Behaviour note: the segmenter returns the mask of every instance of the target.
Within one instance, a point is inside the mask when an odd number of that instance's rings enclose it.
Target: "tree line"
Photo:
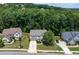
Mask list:
[[[43,29],[52,30],[50,31],[54,32],[55,35],[59,35],[62,31],[79,31],[79,9],[68,9],[56,7],[45,5],[41,5],[33,4],[29,3],[31,4],[22,4],[18,3],[20,4],[0,4],[0,31],[1,33],[3,29],[8,28],[15,27],[19,27],[21,28],[23,32],[28,32],[32,29]]]

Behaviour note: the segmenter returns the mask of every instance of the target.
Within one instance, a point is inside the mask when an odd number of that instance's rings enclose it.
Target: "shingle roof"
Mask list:
[[[67,41],[75,40],[76,42],[76,39],[74,39],[78,34],[79,36],[79,32],[77,31],[72,31],[68,32],[62,32],[61,36],[62,36],[63,39]]]
[[[47,30],[31,30],[30,33],[31,36],[39,36],[45,33]]]
[[[61,34],[63,39],[67,41],[69,41],[70,38],[72,38],[72,36],[70,32],[64,32]]]
[[[9,39],[9,41],[13,40],[10,38],[14,37],[15,32],[16,33],[20,33],[20,37],[22,37],[22,33],[21,28],[10,28],[8,29],[4,29],[2,33],[2,35],[0,32],[0,36],[7,37],[5,38]]]
[[[4,29],[2,33],[4,35],[13,34],[17,32],[22,32],[20,28],[11,28],[7,29]]]

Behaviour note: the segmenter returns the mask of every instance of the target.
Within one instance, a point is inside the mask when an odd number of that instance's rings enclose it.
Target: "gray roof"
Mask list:
[[[38,30],[34,29],[36,30],[31,30],[30,32],[30,36],[39,36],[44,34],[47,30]]]
[[[79,32],[77,31],[72,31],[68,32],[62,32],[61,35],[64,40],[68,42],[69,41],[74,40],[75,41],[77,39],[73,39],[78,35],[79,35]]]

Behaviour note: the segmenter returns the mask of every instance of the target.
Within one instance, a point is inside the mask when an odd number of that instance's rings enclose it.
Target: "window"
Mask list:
[[[18,36],[18,33],[16,33],[16,36]]]
[[[15,37],[20,37],[20,34],[19,33],[15,33],[14,36]]]

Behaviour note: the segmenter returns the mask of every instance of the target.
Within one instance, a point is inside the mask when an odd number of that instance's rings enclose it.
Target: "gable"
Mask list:
[[[4,35],[15,34],[16,32],[20,33],[18,32],[22,33],[21,29],[19,28],[10,28],[8,29],[4,29],[2,33]]]
[[[31,30],[30,32],[30,36],[43,36],[46,31],[47,30]]]
[[[75,36],[74,40],[77,41],[79,41],[79,35]]]
[[[76,36],[79,35],[79,32],[77,31],[72,31],[70,32],[63,32],[62,35],[61,35],[64,40],[68,41],[75,40],[73,41],[78,40],[79,40],[79,37]]]
[[[72,38],[72,36],[70,32],[63,32],[61,35],[63,39],[67,41]]]

